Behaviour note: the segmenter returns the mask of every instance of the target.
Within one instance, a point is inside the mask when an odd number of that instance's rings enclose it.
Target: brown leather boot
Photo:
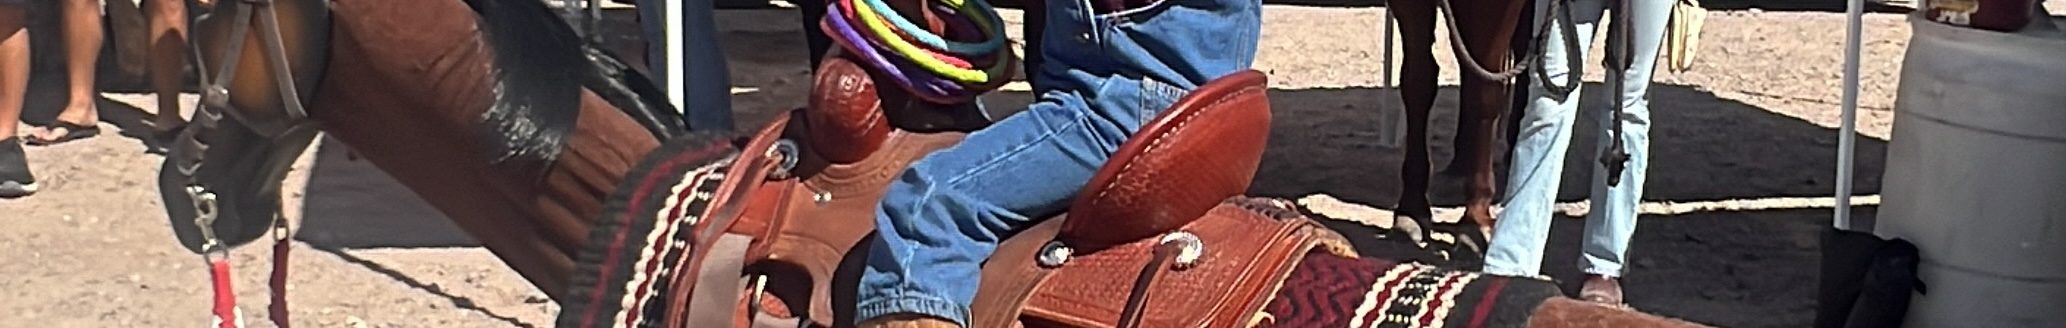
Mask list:
[[[1579,298],[1586,301],[1614,305],[1623,305],[1623,292],[1617,278],[1593,274],[1588,274],[1579,292]]]
[[[876,318],[859,323],[857,328],[960,328],[952,322],[934,317],[914,314],[896,314]]]

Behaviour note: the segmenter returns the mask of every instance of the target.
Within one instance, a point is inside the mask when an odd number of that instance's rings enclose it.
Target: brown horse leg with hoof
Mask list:
[[[1437,2],[1450,0],[1393,2],[1391,10],[1396,10],[1405,46],[1405,57],[1400,88],[1408,116],[1407,147],[1401,174],[1403,189],[1396,210],[1423,228],[1432,225],[1432,211],[1427,196],[1431,162],[1428,155],[1427,128],[1437,89],[1436,78],[1439,71],[1433,55]],[[1460,99],[1456,158],[1469,168],[1465,223],[1477,226],[1482,237],[1488,237],[1493,220],[1490,206],[1497,190],[1493,162],[1496,143],[1492,141],[1508,104],[1508,88],[1505,82],[1466,73],[1463,77]],[[1452,4],[1459,31],[1453,31],[1453,37],[1461,37],[1471,51],[1468,55],[1491,70],[1502,71],[1507,67],[1509,45],[1521,10],[1528,2],[1508,0],[1458,0]]]

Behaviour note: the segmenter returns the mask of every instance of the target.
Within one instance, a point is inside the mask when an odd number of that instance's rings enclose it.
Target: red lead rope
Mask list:
[[[238,328],[242,326],[241,318],[236,307],[236,300],[231,282],[230,267],[225,256],[210,259],[211,278],[215,295],[213,304],[214,324],[215,328]]]
[[[237,306],[227,253],[223,251],[222,255],[208,258],[214,295],[212,313],[215,328],[241,328],[243,324],[240,311]],[[283,226],[279,226],[275,232],[275,244],[273,248],[273,265],[269,283],[271,294],[271,302],[269,308],[270,319],[278,328],[290,328],[287,307],[287,268],[291,246],[288,236],[288,230]]]
[[[271,301],[269,308],[271,321],[279,328],[288,328],[287,293],[287,268],[291,244],[288,239],[288,232],[283,219],[275,233],[275,241],[272,271],[270,279]]]

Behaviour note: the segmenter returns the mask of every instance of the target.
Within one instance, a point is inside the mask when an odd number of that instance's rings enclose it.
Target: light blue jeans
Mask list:
[[[735,128],[730,98],[730,88],[726,59],[719,45],[714,18],[714,2],[709,0],[672,1],[668,0],[637,0],[635,4],[644,36],[649,42],[646,48],[646,59],[651,79],[664,90],[686,88],[680,109],[689,129],[693,131],[730,131]],[[665,10],[683,10],[683,23],[681,40],[665,40]],[[679,71],[667,65],[665,48],[658,41],[682,42],[685,54],[684,67]],[[683,74],[685,85],[667,85],[668,75]]]
[[[1518,121],[1520,133],[1516,139],[1504,208],[1495,226],[1484,268],[1486,273],[1514,276],[1538,276],[1553,216],[1552,211],[1579,107],[1577,85],[1567,94],[1551,94],[1541,83],[1562,83],[1568,74],[1569,61],[1580,60],[1567,54],[1560,23],[1550,25],[1549,38],[1538,47],[1550,50],[1544,54],[1548,80],[1531,79],[1527,89],[1531,99],[1524,116]],[[1619,278],[1625,268],[1628,243],[1637,223],[1637,211],[1646,177],[1650,124],[1648,86],[1674,0],[1630,0],[1631,22],[1615,21],[1613,28],[1631,28],[1634,49],[1631,68],[1617,75],[1611,69],[1606,87],[1623,100],[1623,113],[1618,118],[1624,127],[1622,139],[1629,158],[1618,185],[1610,188],[1606,183],[1607,173],[1597,159],[1611,140],[1612,105],[1590,106],[1601,111],[1598,135],[1599,146],[1585,161],[1594,171],[1590,196],[1591,210],[1586,220],[1581,266],[1583,272]],[[1571,7],[1581,49],[1589,49],[1597,25],[1610,0],[1572,0]],[[1562,15],[1547,15],[1547,0],[1536,0],[1536,22]]]
[[[1046,0],[1048,14],[1040,50],[1046,61],[1032,77],[1038,98],[1025,110],[969,135],[962,143],[928,156],[915,163],[891,185],[878,210],[878,238],[872,242],[859,288],[856,320],[863,321],[891,314],[919,314],[948,320],[966,327],[980,277],[980,266],[1003,238],[1060,212],[1124,140],[1189,91],[1209,81],[1251,67],[1257,50],[1261,25],[1260,0],[1166,0],[1148,7],[1107,14],[1094,14],[1087,0]]]

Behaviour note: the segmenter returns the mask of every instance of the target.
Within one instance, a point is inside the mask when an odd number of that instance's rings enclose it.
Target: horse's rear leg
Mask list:
[[[1468,156],[1457,156],[1471,161],[1465,217],[1467,223],[1477,225],[1481,232],[1489,236],[1494,218],[1491,212],[1491,205],[1496,193],[1494,139],[1501,126],[1500,121],[1509,108],[1509,86],[1505,82],[1485,79],[1465,74],[1460,103],[1463,122],[1458,124],[1469,130],[1458,132],[1460,140],[1467,134],[1474,140],[1468,149],[1458,149],[1459,154],[1468,152]],[[1456,12],[1465,42],[1472,51],[1470,55],[1489,70],[1501,72],[1511,66],[1508,62],[1511,40],[1523,6],[1529,2],[1510,0],[1470,0]]]
[[[1399,215],[1411,217],[1424,228],[1431,224],[1432,213],[1427,195],[1431,163],[1428,154],[1427,127],[1429,123],[1429,113],[1437,95],[1437,77],[1440,68],[1434,58],[1433,52],[1436,12],[1431,1],[1390,1],[1388,10],[1396,10],[1394,15],[1398,20],[1402,40],[1403,62],[1399,87],[1407,119],[1406,148],[1401,170],[1402,190],[1395,209]]]

